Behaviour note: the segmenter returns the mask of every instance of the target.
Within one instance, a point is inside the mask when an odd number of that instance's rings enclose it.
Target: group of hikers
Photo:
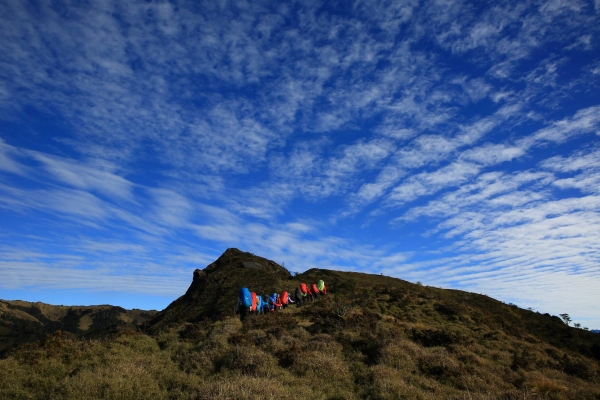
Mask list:
[[[296,304],[298,308],[303,304],[314,301],[320,296],[325,296],[327,293],[327,289],[323,280],[320,280],[316,283],[309,285],[302,283],[295,289],[293,298],[289,291],[284,291],[279,294],[275,292],[269,295],[258,295],[254,292],[252,292],[246,287],[242,287],[239,291],[239,296],[235,311],[239,314],[242,321],[248,316],[252,314],[264,314],[286,308],[292,304]]]

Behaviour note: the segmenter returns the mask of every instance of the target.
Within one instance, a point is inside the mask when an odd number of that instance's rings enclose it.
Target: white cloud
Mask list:
[[[455,186],[465,182],[479,173],[480,167],[474,164],[459,161],[451,164],[434,172],[426,172],[414,175],[398,186],[393,189],[387,199],[388,202],[394,205],[400,205],[414,200],[420,197],[430,195],[435,193],[443,188]]]
[[[194,208],[191,202],[184,196],[170,189],[151,189],[149,190],[154,198],[152,209],[153,208],[155,219],[158,223],[171,228],[181,227],[187,225],[188,220],[191,218]]]
[[[12,146],[7,145],[0,137],[0,171],[8,172],[19,175],[25,175],[25,167],[18,162],[14,159],[16,155],[15,152],[16,149]]]
[[[297,222],[293,222],[295,223],[287,223],[286,226],[291,230],[295,232],[304,233],[306,233],[312,231],[313,229],[311,226],[303,223]]]
[[[382,196],[388,188],[392,186],[396,182],[403,176],[406,175],[406,172],[397,167],[392,167],[388,166],[381,171],[377,177],[375,182],[362,185],[355,196],[355,201],[358,206],[362,204],[368,203]]]
[[[597,150],[589,152],[581,152],[566,158],[558,156],[549,159],[542,163],[541,166],[548,169],[565,174],[582,171],[575,175],[557,179],[554,183],[555,186],[562,189],[578,189],[583,193],[600,194],[600,152]]]
[[[85,165],[68,160],[50,156],[37,152],[31,152],[31,158],[41,163],[46,171],[56,180],[60,182],[79,189],[92,192],[96,191],[102,194],[123,199],[131,199],[133,187],[132,183],[114,173]]]
[[[485,145],[480,147],[467,150],[460,154],[460,158],[466,161],[476,162],[483,165],[493,165],[512,160],[523,155],[525,151],[519,147],[498,144],[494,145]]]
[[[47,289],[124,292],[128,293],[175,297],[181,294],[189,284],[189,271],[179,271],[171,265],[168,276],[161,274],[149,274],[148,264],[138,264],[132,272],[125,272],[122,267],[124,262],[115,261],[91,268],[80,268],[87,261],[82,258],[75,260],[64,259],[58,256],[54,262],[34,257],[20,256],[22,261],[0,261],[0,270],[3,276],[0,286],[6,289],[14,290],[19,288],[38,289]],[[2,252],[2,260],[9,258],[6,254]],[[133,265],[130,260],[129,267]],[[74,268],[75,264],[79,268]]]
[[[600,106],[595,106],[580,110],[571,118],[566,118],[556,122],[546,128],[541,129],[533,134],[517,141],[517,145],[526,149],[533,146],[549,142],[558,143],[562,143],[576,136],[590,133],[598,130],[600,123]]]
[[[580,152],[569,157],[557,156],[544,160],[541,164],[542,167],[553,171],[565,173],[579,171],[583,171],[598,170],[600,167],[600,150],[597,149],[590,152]]]

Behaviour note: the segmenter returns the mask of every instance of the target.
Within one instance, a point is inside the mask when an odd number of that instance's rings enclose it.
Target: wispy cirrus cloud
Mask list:
[[[3,262],[0,267],[7,274],[2,286],[11,289],[45,287],[50,289],[111,290],[166,296],[182,291],[188,282],[191,271],[201,263],[207,264],[219,255],[213,248],[226,247],[232,243],[280,261],[301,271],[324,261],[347,270],[352,264],[376,269],[390,256],[348,238],[332,236],[315,236],[319,231],[319,225],[307,221],[282,224],[276,222],[264,223],[249,223],[238,213],[221,206],[210,205],[192,197],[192,192],[178,191],[173,188],[154,188],[135,185],[117,175],[106,172],[108,181],[127,182],[126,187],[135,187],[124,202],[120,190],[101,191],[101,196],[94,194],[95,187],[87,187],[84,180],[90,176],[90,167],[73,163],[69,165],[70,178],[66,180],[62,166],[69,161],[54,157],[51,164],[53,168],[31,169],[30,184],[40,187],[28,190],[18,189],[3,184],[0,206],[27,214],[33,212],[39,215],[35,228],[52,232],[53,239],[23,236],[13,239],[18,245],[1,248]],[[29,157],[29,161],[49,161],[38,152],[20,151],[12,147],[13,153]],[[27,157],[9,160],[19,169],[28,162]],[[53,227],[53,217],[62,220],[62,225]],[[137,275],[145,275],[132,290]],[[90,228],[96,232],[90,237],[83,232]],[[394,259],[404,259],[408,256],[397,253]],[[195,242],[199,239],[204,241],[199,250]]]
[[[149,274],[147,286],[155,288],[161,263],[177,275],[217,256],[224,247],[236,246],[298,266],[321,266],[379,272],[456,287],[481,289],[509,299],[511,285],[524,292],[530,282],[529,299],[544,299],[543,288],[583,282],[583,276],[593,277],[597,177],[595,141],[599,128],[598,89],[598,4],[575,1],[507,1],[489,5],[457,0],[394,3],[369,0],[343,6],[310,1],[281,3],[145,2],[31,3],[11,0],[0,3],[0,136],[0,208],[8,223],[1,233],[19,247],[57,256],[45,259],[32,256],[22,268],[40,271],[58,268],[69,282],[65,260],[72,254],[73,281],[85,286],[83,270],[95,271],[106,283],[121,272],[126,276]],[[56,251],[54,240],[71,231],[76,238],[67,252]],[[127,261],[102,264],[91,255],[97,252],[107,259]],[[19,269],[4,264],[15,278]],[[33,238],[30,231],[48,232]]]
[[[566,282],[578,281],[587,295],[600,278],[600,272],[597,267],[600,253],[595,237],[600,230],[600,221],[597,212],[600,202],[595,189],[588,190],[586,194],[564,197],[556,190],[572,188],[579,185],[562,185],[561,182],[579,182],[580,169],[585,168],[585,179],[596,181],[598,173],[595,163],[596,150],[572,154],[569,158],[553,157],[542,162],[538,171],[511,173],[494,172],[480,175],[475,182],[464,185],[423,206],[414,207],[397,221],[405,223],[417,218],[429,217],[439,221],[435,230],[448,238],[458,239],[452,247],[464,255],[433,267],[427,273],[428,279],[441,285],[459,285],[497,296],[518,299],[520,303],[529,301],[532,306],[543,309],[566,307],[567,300],[545,298],[545,292],[566,293]],[[575,178],[560,178],[556,173],[576,173]],[[521,297],[520,290],[527,290],[529,298]],[[467,256],[468,252],[479,256]],[[587,307],[586,313],[594,313]]]

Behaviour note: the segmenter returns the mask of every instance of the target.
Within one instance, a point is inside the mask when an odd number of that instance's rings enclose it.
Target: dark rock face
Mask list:
[[[243,265],[246,268],[258,270],[260,270],[264,268],[261,264],[253,262],[244,262]]]
[[[194,270],[192,283],[184,295],[172,303],[152,320],[152,329],[157,330],[170,324],[183,321],[194,322],[207,318],[217,319],[223,316],[232,314],[237,301],[237,295],[239,288],[245,286],[259,294],[269,293],[273,291],[280,291],[291,277],[290,273],[280,265],[270,260],[233,248],[229,248],[215,261],[202,270],[198,269]]]

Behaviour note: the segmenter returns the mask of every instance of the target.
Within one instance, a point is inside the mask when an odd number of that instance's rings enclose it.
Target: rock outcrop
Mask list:
[[[290,273],[284,268],[275,262],[235,248],[229,248],[217,260],[202,270],[198,269],[194,270],[192,283],[184,295],[173,302],[164,310],[157,314],[151,322],[151,330],[158,330],[172,323],[187,322],[196,322],[203,319],[217,319],[224,316],[233,314],[239,288],[245,286],[261,295],[274,291],[280,291],[289,286]]]

